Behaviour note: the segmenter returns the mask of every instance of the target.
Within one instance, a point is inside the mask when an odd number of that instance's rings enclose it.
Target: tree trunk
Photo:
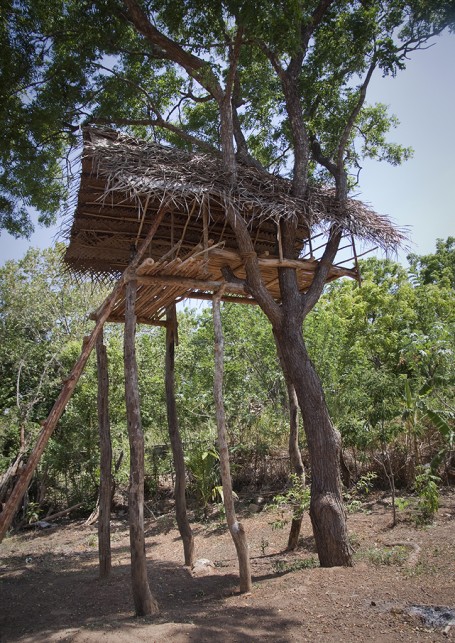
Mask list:
[[[183,447],[179,429],[175,396],[174,356],[175,350],[177,321],[175,303],[166,310],[166,349],[165,372],[165,381],[168,427],[175,471],[175,480],[174,491],[177,523],[183,543],[185,565],[190,566],[194,563],[194,540],[187,513],[185,490],[186,486],[186,478]]]
[[[295,389],[286,370],[286,364],[279,346],[277,343],[277,350],[279,359],[285,379],[287,388],[290,420],[289,447],[290,466],[291,472],[295,474],[300,478],[303,488],[305,485],[305,472],[300,450],[298,435],[299,431],[298,424],[298,401]],[[299,516],[293,515],[287,546],[287,551],[293,551],[297,549],[303,515],[301,511]]]
[[[140,413],[137,368],[135,349],[135,333],[136,319],[135,315],[136,281],[132,280],[127,283],[125,297],[124,361],[125,375],[125,391],[128,429],[130,449],[129,519],[130,533],[132,588],[136,615],[141,616],[159,613],[158,605],[151,593],[148,582],[144,530],[144,441]]]
[[[352,563],[351,550],[348,539],[345,510],[343,504],[339,471],[340,438],[332,425],[326,404],[321,383],[307,352],[302,333],[300,321],[290,315],[285,315],[280,328],[274,328],[275,340],[284,360],[288,376],[295,389],[302,415],[309,451],[311,471],[311,493],[310,514],[319,558],[321,566],[328,567],[341,565],[349,567]]]
[[[291,471],[300,478],[303,488],[305,485],[305,472],[300,450],[298,436],[298,401],[294,386],[289,382],[287,382],[290,416],[289,454],[290,458]],[[302,508],[298,508],[297,515],[293,515],[287,546],[287,550],[292,551],[297,550],[303,516]]]
[[[110,520],[112,491],[112,450],[110,430],[109,405],[109,385],[107,355],[106,347],[103,342],[102,330],[96,343],[98,378],[98,416],[100,447],[100,480],[98,514],[98,538],[99,560],[99,578],[106,578],[110,575],[111,565]]]
[[[226,518],[229,529],[236,548],[239,563],[240,589],[242,593],[251,591],[252,587],[250,563],[247,540],[243,525],[237,521],[234,504],[227,439],[223,395],[223,376],[224,372],[223,357],[224,344],[221,321],[220,306],[220,299],[222,292],[213,296],[213,312],[215,343],[214,391],[218,437],[218,445],[220,461],[220,469],[223,491],[223,500],[226,513]]]

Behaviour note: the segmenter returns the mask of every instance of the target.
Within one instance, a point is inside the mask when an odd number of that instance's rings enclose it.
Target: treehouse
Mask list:
[[[311,284],[328,230],[334,223],[344,231],[342,263],[331,265],[326,281],[344,277],[359,279],[355,238],[386,248],[397,247],[403,236],[385,219],[358,201],[350,199],[343,208],[337,203],[332,190],[314,187],[309,189],[304,200],[291,197],[291,181],[239,164],[236,190],[230,190],[220,157],[202,153],[192,154],[173,148],[140,141],[111,130],[86,128],[84,136],[81,183],[65,261],[73,273],[95,277],[119,277],[127,267],[136,249],[144,240],[150,227],[159,222],[136,273],[138,286],[136,312],[139,323],[161,324],[168,305],[186,298],[209,299],[223,285],[223,300],[248,304],[255,303],[246,283],[244,259],[237,245],[235,231],[227,224],[226,208],[233,206],[247,223],[263,281],[275,300],[280,301],[278,269],[288,267],[295,268],[300,291],[305,292]],[[283,257],[279,223],[284,218],[290,218],[298,222],[294,257]],[[108,320],[121,322],[124,318],[124,294],[120,292]]]

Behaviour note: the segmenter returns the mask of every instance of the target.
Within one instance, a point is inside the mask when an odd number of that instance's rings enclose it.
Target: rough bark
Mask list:
[[[305,471],[300,451],[298,435],[299,431],[298,422],[298,401],[295,389],[286,370],[286,365],[279,345],[277,345],[278,356],[285,378],[288,396],[290,426],[289,439],[289,455],[291,472],[296,474],[305,486]],[[303,516],[303,514],[297,517],[293,516],[288,539],[287,550],[292,551],[297,550]]]
[[[185,565],[192,566],[194,559],[194,537],[188,520],[185,494],[186,480],[183,447],[179,428],[175,396],[174,356],[175,350],[177,321],[175,304],[166,310],[166,348],[165,371],[165,383],[168,427],[175,471],[175,477],[174,492],[177,524],[183,543]]]
[[[289,382],[287,382],[290,416],[289,454],[290,458],[291,471],[299,477],[304,487],[305,484],[305,472],[300,450],[298,436],[298,402],[294,386]],[[288,539],[287,550],[292,551],[297,550],[303,516],[303,514],[300,510],[298,516],[293,516]]]
[[[310,516],[321,566],[326,567],[341,565],[349,567],[352,563],[351,550],[348,539],[345,511],[343,504],[339,471],[340,436],[333,428],[325,401],[321,383],[306,350],[301,329],[292,319],[285,321],[279,329],[274,328],[275,340],[286,364],[287,373],[295,389],[302,415],[308,446],[311,470],[311,493]]]
[[[144,529],[144,441],[140,413],[137,368],[135,352],[135,330],[136,322],[135,313],[136,283],[133,279],[126,284],[126,297],[124,345],[125,392],[130,453],[129,515],[132,589],[136,615],[141,616],[159,613],[158,604],[152,595],[148,584]]]
[[[98,514],[98,539],[99,561],[99,578],[106,578],[110,575],[111,565],[110,520],[112,491],[112,450],[110,430],[109,405],[109,385],[107,355],[106,347],[103,342],[103,336],[100,332],[96,345],[98,377],[98,419],[100,446],[100,480]]]
[[[237,553],[239,563],[240,589],[242,593],[251,591],[252,587],[250,563],[246,535],[243,525],[237,521],[233,497],[226,429],[223,395],[223,377],[224,371],[223,358],[224,344],[221,321],[220,306],[220,296],[215,295],[213,299],[213,313],[215,340],[215,358],[214,391],[218,437],[218,446],[220,461],[220,468],[223,491],[223,498],[227,522]]]

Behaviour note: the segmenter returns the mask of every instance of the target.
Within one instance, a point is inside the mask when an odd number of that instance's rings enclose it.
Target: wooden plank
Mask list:
[[[245,288],[240,284],[217,281],[198,279],[169,275],[142,275],[137,277],[138,284],[151,285],[159,284],[166,285],[173,285],[178,286],[182,289],[195,290],[202,290],[213,291],[219,289],[222,285],[225,286],[225,290],[234,294],[245,294]]]
[[[252,298],[231,296],[222,296],[221,301],[228,303],[232,303],[250,305],[258,305],[256,300]],[[185,298],[188,299],[192,299],[204,301],[212,301],[213,297],[211,294],[197,293],[192,292],[187,294]]]

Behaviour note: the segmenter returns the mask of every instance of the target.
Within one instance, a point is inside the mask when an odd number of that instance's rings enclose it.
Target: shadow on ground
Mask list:
[[[273,640],[279,642],[287,642],[286,629],[297,624],[282,618],[275,609],[265,609],[252,605],[248,597],[238,596],[238,577],[233,574],[219,574],[194,579],[184,567],[172,562],[149,561],[149,579],[151,587],[160,605],[160,614],[158,618],[137,619],[132,617],[133,610],[130,584],[130,568],[126,561],[129,552],[127,547],[117,547],[116,554],[125,554],[125,564],[116,565],[107,581],[97,579],[97,553],[82,552],[80,556],[65,556],[49,553],[24,561],[23,557],[10,557],[8,570],[0,579],[2,609],[0,613],[0,639],[2,643],[21,640],[38,641],[66,640],[77,641],[97,641],[101,635],[109,640],[122,641],[146,640],[199,641],[225,640],[229,630],[229,641]],[[237,604],[225,605],[230,597]]]

